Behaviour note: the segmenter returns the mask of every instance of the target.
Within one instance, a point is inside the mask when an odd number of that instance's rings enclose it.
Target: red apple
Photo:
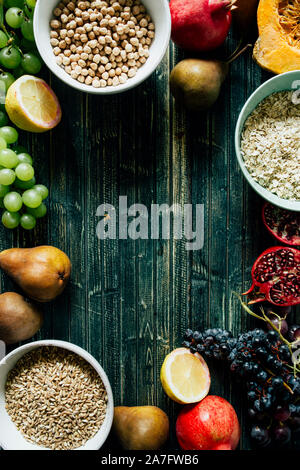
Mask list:
[[[240,425],[235,411],[231,404],[221,397],[209,395],[199,403],[185,406],[179,414],[176,425],[176,430],[177,438],[181,448],[185,450],[233,450],[237,447],[240,437]]]

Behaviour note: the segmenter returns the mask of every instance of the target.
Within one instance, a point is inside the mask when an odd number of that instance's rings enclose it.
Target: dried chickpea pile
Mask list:
[[[150,47],[155,35],[155,27],[140,0],[110,0],[104,1],[98,0],[92,1],[62,0],[54,10],[54,18],[50,23],[51,30],[50,41],[58,64],[74,79],[97,88],[124,84],[130,78],[134,77],[141,66],[148,60]]]

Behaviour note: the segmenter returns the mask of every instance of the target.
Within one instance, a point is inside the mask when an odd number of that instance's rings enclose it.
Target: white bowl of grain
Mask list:
[[[91,355],[81,348],[71,343],[55,340],[45,340],[27,344],[16,349],[5,357],[0,363],[0,446],[6,450],[97,450],[102,447],[108,436],[112,425],[114,409],[112,390],[108,378],[100,365]]]
[[[163,59],[169,44],[171,32],[171,19],[168,0],[129,0],[109,0],[105,1],[93,0],[86,2],[79,0],[61,0],[66,8],[71,4],[82,7],[84,14],[93,9],[100,18],[87,19],[79,12],[80,17],[76,16],[72,6],[68,13],[68,21],[60,16],[54,16],[54,10],[59,6],[59,0],[38,0],[35,10],[34,21],[34,31],[37,47],[41,56],[48,67],[54,74],[69,86],[84,92],[103,95],[119,93],[134,88],[148,78],[155,70]],[[140,16],[149,15],[146,26],[137,13],[134,17],[133,10],[134,6],[139,9],[139,4],[147,10]],[[118,20],[118,14],[121,22],[121,14],[133,15],[127,19],[122,19],[122,25],[111,26],[102,22]],[[54,29],[50,26],[50,22],[56,19],[60,21],[61,27]],[[77,46],[81,47],[76,58],[74,34],[78,34]],[[123,10],[127,4],[132,6],[130,13],[119,12],[119,6]],[[64,57],[66,49],[73,47],[71,56]],[[117,33],[116,27],[125,27],[123,35]],[[70,22],[84,18],[83,24],[76,23],[76,27]],[[50,33],[55,35],[55,31],[59,32],[58,37],[52,37],[53,43],[50,43]],[[72,44],[63,44],[65,33],[68,40],[72,40]],[[135,44],[130,43],[138,38],[133,34],[142,35]],[[133,26],[129,23],[133,18],[138,23]],[[68,62],[70,58],[71,62],[67,64],[58,64],[61,60]],[[115,8],[117,13],[111,13],[111,8]],[[60,43],[63,48],[60,53],[58,49]],[[84,11],[84,3],[87,3],[87,10]],[[91,46],[92,50],[86,49],[85,46]],[[118,63],[112,57],[117,57]],[[54,46],[56,39],[59,43]],[[64,70],[67,66],[68,73]],[[77,28],[85,28],[85,31]],[[61,28],[64,32],[61,36]],[[68,34],[74,35],[69,38]],[[134,30],[140,28],[139,32]],[[97,3],[101,4],[96,8]]]
[[[279,207],[294,211],[300,211],[300,92],[300,71],[292,71],[272,78],[259,87],[250,97],[241,111],[235,130],[235,146],[238,162],[247,181],[256,192],[266,200]]]

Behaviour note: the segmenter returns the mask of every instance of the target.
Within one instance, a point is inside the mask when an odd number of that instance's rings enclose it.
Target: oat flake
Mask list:
[[[281,91],[273,94],[263,100],[246,120],[242,135],[241,146],[241,153],[244,159],[246,167],[252,177],[263,187],[267,189],[281,198],[292,200],[300,200],[300,104],[293,104],[292,99],[292,92],[286,91]]]

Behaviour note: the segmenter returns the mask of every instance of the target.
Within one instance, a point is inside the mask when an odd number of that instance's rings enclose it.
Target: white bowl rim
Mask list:
[[[53,61],[49,61],[47,57],[44,53],[44,49],[39,42],[39,37],[40,25],[38,19],[39,18],[40,6],[43,0],[37,0],[34,17],[34,35],[37,48],[44,62],[53,74],[66,84],[75,89],[89,94],[102,95],[113,95],[121,93],[134,88],[139,85],[152,75],[162,60],[168,48],[171,36],[171,15],[168,0],[160,0],[163,8],[163,13],[165,16],[165,32],[161,46],[161,52],[153,61],[152,67],[144,74],[142,73],[143,67],[139,69],[135,77],[130,79],[124,84],[119,85],[115,87],[111,86],[103,88],[95,88],[89,85],[83,84],[72,78],[59,66]]]
[[[238,162],[245,178],[252,188],[262,197],[269,202],[281,208],[293,211],[300,211],[300,201],[283,199],[265,188],[255,181],[246,168],[245,163],[240,151],[241,135],[246,119],[248,118],[251,113],[246,116],[245,111],[248,106],[256,95],[263,89],[268,87],[270,83],[279,82],[287,76],[298,76],[300,79],[300,70],[295,70],[293,71],[287,72],[273,77],[263,83],[250,95],[240,112],[235,131],[235,150]],[[276,92],[277,91],[266,94],[265,98]],[[278,89],[279,92],[284,89]],[[241,132],[238,132],[240,128]]]
[[[5,356],[0,362],[0,366],[5,364],[7,360],[11,359],[20,352],[24,353],[20,356],[18,360],[28,352],[42,346],[59,347],[70,351],[85,359],[96,371],[102,380],[106,390],[108,398],[107,404],[106,415],[104,422],[96,435],[91,439],[93,439],[99,434],[97,441],[97,447],[93,450],[99,450],[105,442],[111,430],[114,414],[114,399],[110,383],[106,373],[98,361],[89,353],[84,349],[70,342],[52,339],[48,339],[44,340],[34,341],[21,346],[15,349]],[[7,448],[0,440],[0,446],[5,450],[13,450]],[[75,449],[76,450],[83,450],[89,441],[82,447]],[[37,450],[50,450],[41,446]],[[12,370],[13,367],[8,370]]]

